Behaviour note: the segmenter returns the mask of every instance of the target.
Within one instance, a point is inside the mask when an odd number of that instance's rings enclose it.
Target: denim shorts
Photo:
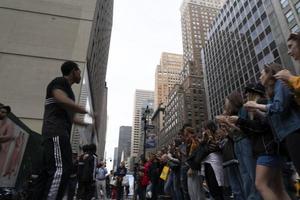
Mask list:
[[[261,155],[259,156],[258,156],[256,164],[258,165],[270,167],[274,168],[279,167],[280,167],[281,161],[279,156],[277,155]]]

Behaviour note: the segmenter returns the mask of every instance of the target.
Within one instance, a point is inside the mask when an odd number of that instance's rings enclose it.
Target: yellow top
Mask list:
[[[289,86],[293,89],[295,97],[295,99],[298,105],[300,105],[300,76],[292,76],[289,80],[288,82]]]

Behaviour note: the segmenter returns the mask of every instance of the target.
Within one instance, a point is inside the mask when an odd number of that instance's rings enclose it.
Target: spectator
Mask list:
[[[106,194],[106,176],[108,172],[106,168],[105,163],[102,161],[101,160],[97,167],[96,172],[96,183],[97,193],[98,199],[106,199],[107,195]]]
[[[202,138],[200,146],[206,144],[212,148],[210,148],[210,152],[208,155],[202,162],[204,166],[205,175],[205,179],[207,183],[210,192],[212,196],[215,200],[224,200],[223,191],[222,187],[224,186],[224,180],[223,167],[222,165],[223,161],[222,156],[220,152],[219,143],[221,139],[222,139],[220,133],[219,135],[217,131],[218,129],[217,124],[213,121],[209,121],[205,123],[204,122],[203,128],[204,126],[204,131],[202,134]]]
[[[83,148],[84,153],[80,156],[78,166],[78,180],[79,182],[77,194],[77,198],[80,200],[89,200],[95,196],[95,178],[94,180],[95,174],[95,164],[94,149],[94,145],[85,145]]]
[[[117,199],[119,200],[123,199],[124,193],[124,185],[123,187],[122,182],[125,175],[126,177],[127,172],[127,168],[125,167],[125,163],[126,162],[122,161],[119,167],[118,167],[115,175],[117,176]]]
[[[300,173],[300,159],[298,155],[300,143],[300,113],[298,107],[293,104],[294,99],[294,95],[287,86],[283,84],[283,82],[274,78],[274,75],[278,73],[282,68],[281,66],[275,63],[270,64],[265,66],[261,73],[260,80],[262,84],[266,87],[266,92],[268,97],[270,101],[267,105],[261,104],[254,101],[248,101],[244,106],[251,109],[257,109],[267,113],[267,115],[270,119],[271,127],[272,125],[277,141],[284,142],[293,163],[299,175]]]

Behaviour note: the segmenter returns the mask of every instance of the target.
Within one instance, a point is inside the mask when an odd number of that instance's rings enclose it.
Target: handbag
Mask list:
[[[194,151],[192,153],[187,159],[186,162],[190,167],[191,169],[196,170],[201,170],[201,163],[204,158],[210,153],[207,144],[200,144],[198,148]]]
[[[115,186],[117,186],[117,179],[114,177],[113,177],[110,182],[110,185]]]
[[[169,173],[170,168],[168,166],[164,166],[162,171],[160,177],[162,180],[166,181]]]
[[[128,176],[124,176],[122,182],[122,186],[129,186],[129,181]]]
[[[146,188],[146,199],[151,199],[152,197],[152,184],[150,183]]]
[[[236,158],[234,150],[234,142],[230,137],[226,137],[228,138],[223,139],[221,143],[222,149],[223,163],[223,167],[226,167],[234,164],[238,164],[238,160]]]

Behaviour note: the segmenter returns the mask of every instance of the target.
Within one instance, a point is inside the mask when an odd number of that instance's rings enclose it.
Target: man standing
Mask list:
[[[124,186],[122,184],[123,178],[126,176],[127,172],[127,168],[125,167],[125,163],[123,160],[118,168],[116,173],[118,181],[117,184],[117,200],[119,200],[123,199],[124,191]]]
[[[105,163],[102,161],[101,160],[97,168],[96,173],[96,183],[97,193],[98,199],[106,199],[106,176],[108,172],[106,168]]]
[[[75,115],[76,113],[85,114],[91,114],[82,107],[75,103],[75,97],[71,87],[74,84],[79,84],[81,80],[81,71],[76,63],[71,61],[65,61],[61,67],[62,77],[58,77],[51,81],[47,87],[43,124],[42,131],[44,152],[43,153],[43,171],[39,178],[37,185],[37,190],[34,199],[46,199],[51,200],[62,199],[72,168],[72,153],[70,141],[70,135],[73,122],[80,125],[88,125],[79,120]]]
[[[78,168],[78,181],[77,199],[80,200],[90,200],[96,197],[96,187],[95,183],[96,173],[96,167],[97,159],[95,155],[96,149],[96,145],[94,144],[89,144],[91,145],[87,145],[83,146],[83,150],[84,154],[81,155],[79,159]]]

